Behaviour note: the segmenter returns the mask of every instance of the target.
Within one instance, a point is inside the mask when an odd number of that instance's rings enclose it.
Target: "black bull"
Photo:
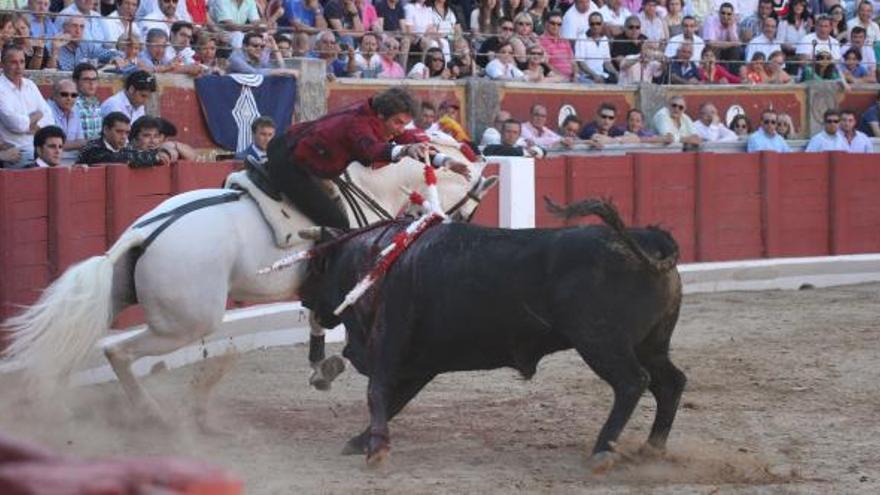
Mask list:
[[[552,230],[506,230],[463,224],[443,224],[430,229],[399,258],[379,284],[341,315],[348,334],[344,354],[361,373],[369,377],[368,400],[371,419],[369,427],[346,444],[346,453],[367,452],[370,465],[382,462],[390,450],[388,423],[437,373],[515,367],[526,379],[534,375],[539,359],[552,352],[574,348],[595,373],[613,388],[615,402],[593,449],[597,470],[612,465],[612,447],[647,387],[658,403],[647,446],[663,450],[687,379],[669,360],[669,342],[678,317],[681,299],[681,282],[675,266],[679,249],[670,234],[658,228],[626,229],[611,205],[591,199],[562,209],[550,204],[557,214],[570,217],[596,214],[608,224]],[[371,230],[334,246],[328,243],[326,254],[311,261],[301,297],[325,327],[340,323],[332,313],[350,288],[370,269],[380,248],[388,244],[400,227]]]

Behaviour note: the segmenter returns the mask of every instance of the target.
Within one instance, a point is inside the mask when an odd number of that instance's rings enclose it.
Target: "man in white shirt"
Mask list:
[[[617,73],[611,61],[609,39],[603,35],[604,25],[602,15],[597,12],[589,14],[589,29],[584,37],[578,38],[575,43],[575,56],[577,72],[576,80],[580,82],[601,84],[616,81]]]
[[[797,45],[796,53],[801,60],[806,61],[811,61],[815,58],[815,54],[821,51],[826,51],[832,54],[832,60],[839,62],[841,59],[840,45],[837,39],[831,36],[832,28],[832,18],[826,15],[819,15],[815,23],[815,32],[805,35]]]
[[[871,0],[863,0],[858,4],[857,16],[847,21],[847,30],[851,38],[851,32],[854,27],[859,26],[865,29],[867,37],[865,43],[869,46],[873,46],[875,41],[880,40],[880,27],[877,23],[873,21],[874,15],[874,8]]]
[[[82,38],[87,42],[92,42],[101,43],[108,42],[115,43],[116,40],[109,40],[104,30],[101,14],[93,9],[97,3],[97,0],[76,0],[71,4],[62,10],[56,18],[55,23],[58,32],[63,31],[63,25],[70,15],[82,15],[86,22],[86,26]]]
[[[667,106],[659,110],[654,116],[652,122],[655,130],[658,135],[663,136],[667,135],[671,136],[673,142],[696,146],[702,142],[702,137],[698,135],[694,126],[693,122],[685,112],[686,108],[686,103],[684,97],[679,95],[674,95],[668,101]]]
[[[112,112],[120,112],[127,116],[130,121],[134,121],[145,114],[144,104],[157,89],[156,80],[155,76],[145,71],[139,70],[128,75],[125,82],[125,88],[106,100],[101,106],[101,115],[105,117]]]
[[[561,32],[561,37],[570,41],[585,37],[589,27],[589,16],[595,12],[599,12],[599,8],[590,0],[575,0],[573,7],[569,8],[563,17]]]
[[[548,117],[548,110],[544,105],[536,104],[531,108],[529,121],[523,123],[521,127],[521,136],[531,145],[537,144],[539,146],[546,148],[553,146],[561,141],[563,138],[546,126],[546,122]]]
[[[840,111],[840,134],[844,137],[849,152],[854,153],[873,153],[874,149],[873,144],[868,136],[857,129],[858,122],[855,113],[849,110]]]
[[[170,29],[171,25],[178,21],[192,22],[188,14],[184,17],[179,15],[177,11],[179,4],[185,4],[185,0],[159,0],[159,7],[144,17],[140,22],[141,33],[144,40],[148,31],[155,28],[161,29],[170,36]]]
[[[623,27],[627,18],[633,15],[631,11],[621,4],[621,0],[607,0],[605,4],[598,12],[602,15],[606,30],[606,33],[613,37],[623,34]]]
[[[8,43],[2,50],[0,57],[4,73],[0,76],[0,141],[13,145],[21,151],[18,162],[11,164],[11,168],[21,168],[33,159],[33,134],[43,127],[54,125],[54,117],[51,109],[41,94],[37,86],[31,80],[24,78],[25,68],[25,56],[21,48]]]
[[[712,103],[705,103],[700,107],[699,120],[693,124],[696,131],[704,141],[711,143],[728,142],[736,142],[738,138],[736,134],[725,125],[719,121],[717,109]]]
[[[849,147],[846,139],[839,131],[839,126],[841,118],[839,110],[829,109],[823,114],[824,122],[824,129],[812,137],[809,141],[805,151],[810,152],[835,151],[849,151]]]
[[[136,9],[135,18],[139,21],[143,19],[153,12],[158,11],[161,0],[141,0],[139,5]],[[180,20],[184,20],[188,22],[192,22],[192,18],[186,7],[186,1],[177,1],[176,11],[176,15]],[[214,0],[209,0],[205,3],[209,4],[214,3]]]
[[[506,121],[512,119],[510,112],[502,110],[496,114],[492,125],[485,130],[480,141],[480,146],[484,147],[488,145],[496,145],[501,144],[502,140],[501,132]],[[525,146],[525,140],[520,137],[520,141],[517,141],[516,145],[521,146]]]
[[[686,41],[691,41],[693,48],[691,61],[699,64],[705,44],[704,40],[695,34],[698,28],[696,19],[691,16],[685,16],[682,21],[682,34],[677,35],[670,38],[665,50],[665,54],[667,58],[673,58],[676,54],[680,45]]]
[[[846,54],[852,47],[862,54],[862,60],[861,65],[863,65],[869,73],[874,73],[876,68],[876,55],[873,46],[866,45],[866,30],[860,26],[854,26],[850,31],[850,43],[841,48],[841,53]]]
[[[106,17],[102,18],[103,27],[108,43],[115,45],[121,36],[128,36],[134,28],[136,34],[140,34],[140,30],[135,21],[135,13],[138,7],[138,0],[116,0],[117,9]]]
[[[764,20],[762,33],[758,36],[754,37],[748,44],[746,49],[745,62],[751,61],[754,54],[759,52],[763,53],[766,60],[773,52],[782,50],[780,43],[777,40],[777,19],[770,17]]]

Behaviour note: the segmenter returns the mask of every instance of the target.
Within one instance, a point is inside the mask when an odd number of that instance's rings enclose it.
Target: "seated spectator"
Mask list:
[[[594,121],[583,126],[579,136],[582,140],[586,140],[590,141],[592,145],[601,147],[602,144],[620,142],[619,138],[624,135],[624,131],[615,126],[617,108],[613,104],[607,103],[601,103],[597,109]]]
[[[293,27],[295,32],[314,33],[327,29],[328,25],[323,14],[323,8],[320,0],[284,0],[283,7],[284,12],[278,21],[279,25],[284,26]]]
[[[194,34],[194,29],[191,23],[183,21],[178,21],[171,26],[170,44],[166,49],[166,58],[171,59],[171,64],[174,68],[172,72],[196,76],[200,75],[201,71],[200,67],[194,63],[194,58],[195,52],[191,47]]]
[[[846,10],[844,6],[839,3],[832,5],[826,14],[832,19],[832,26],[831,37],[835,39],[841,44],[847,41],[847,33]]]
[[[846,139],[840,132],[840,122],[841,118],[839,110],[829,109],[824,112],[823,116],[824,128],[810,139],[805,150],[807,152],[838,151],[849,151],[849,144]]]
[[[856,48],[851,48],[845,52],[843,57],[844,61],[841,67],[841,74],[846,82],[852,84],[857,84],[876,83],[877,81],[875,72],[869,72],[862,63],[862,55]]]
[[[50,56],[46,64],[47,68],[56,68],[67,71],[72,71],[77,64],[89,60],[95,60],[102,65],[112,62],[118,67],[121,62],[120,54],[114,50],[107,50],[99,43],[92,43],[84,40],[84,34],[87,24],[86,20],[82,16],[74,15],[63,19],[62,25],[63,33],[53,39]]]
[[[273,35],[274,40],[282,59],[288,59],[293,58],[293,42],[291,38],[286,34],[278,32]]]
[[[449,79],[450,73],[446,66],[445,58],[441,49],[436,47],[432,47],[425,52],[423,60],[414,65],[406,76],[411,79]]]
[[[406,74],[401,63],[397,60],[405,60],[406,55],[401,53],[401,44],[394,36],[386,35],[382,44],[382,48],[379,54],[381,67],[378,77],[382,79],[402,79],[406,77]]]
[[[841,50],[844,55],[851,49],[856,50],[861,56],[861,63],[865,68],[868,73],[876,75],[876,55],[872,44],[866,44],[866,31],[860,26],[855,26],[850,32],[850,43],[842,47]]]
[[[641,33],[641,20],[636,16],[631,16],[625,20],[623,34],[614,37],[610,51],[614,66],[619,71],[623,59],[629,56],[641,54],[643,42],[648,38]]]
[[[864,32],[866,36],[865,43],[869,46],[873,47],[874,43],[880,39],[880,27],[874,20],[874,4],[869,0],[862,0],[858,2],[857,11],[857,15],[847,22],[848,37],[852,39],[854,28],[861,28]]]
[[[93,65],[86,63],[80,63],[75,67],[72,77],[75,82],[78,95],[75,106],[84,135],[84,139],[91,140],[101,135],[101,123],[102,117],[100,109],[101,103],[97,98],[98,76],[97,70]]]
[[[168,36],[164,30],[154,28],[149,30],[146,35],[146,47],[140,54],[137,65],[142,67],[140,70],[156,73],[162,73],[171,71],[171,59],[167,56],[168,42]]]
[[[128,137],[130,130],[130,120],[126,115],[120,112],[111,112],[105,116],[102,122],[102,136],[87,143],[80,151],[77,163],[91,165],[105,163],[126,163],[133,168],[140,168],[161,165],[167,165],[177,160],[177,153],[164,147],[159,149],[149,150],[137,150],[128,145]]]
[[[121,112],[131,121],[132,119],[136,120],[145,113],[144,105],[151,95],[157,91],[157,85],[155,76],[145,71],[139,70],[128,75],[125,80],[124,89],[118,92],[104,102],[100,108],[101,114],[103,118],[113,112]],[[102,119],[102,130],[104,128]]]
[[[681,96],[677,95],[671,97],[668,101],[668,105],[661,109],[654,115],[653,122],[654,128],[659,135],[671,135],[674,142],[680,142],[686,145],[691,145],[695,146],[700,144],[702,140],[696,132],[693,122],[685,112],[686,108],[686,104],[685,99]]]
[[[29,69],[33,68],[38,69],[42,69],[44,60],[35,60],[35,51],[40,51],[40,40],[32,38],[30,34],[30,17],[23,13],[15,13],[13,16],[13,44],[21,48],[25,54],[26,58],[26,65]]]
[[[548,110],[544,105],[538,104],[534,104],[531,108],[529,121],[522,123],[521,128],[521,136],[528,144],[540,146],[544,148],[548,148],[553,146],[561,141],[562,137],[546,126],[548,115]]]
[[[871,106],[863,112],[859,122],[859,130],[866,134],[869,137],[880,137],[880,93],[879,91],[876,97],[875,104]]]
[[[748,117],[744,114],[736,114],[729,124],[729,129],[739,138],[746,139],[752,131],[752,127]]]
[[[666,59],[659,47],[658,41],[644,40],[641,44],[641,52],[637,54],[625,56],[620,62],[618,83],[623,85],[630,84],[650,83],[656,81],[661,82],[666,71]]]
[[[175,2],[176,6],[176,19],[183,20],[189,22],[196,22],[189,11],[189,5],[195,6],[201,3],[203,4],[204,0],[183,0]],[[161,0],[141,0],[136,10],[135,17],[139,22],[152,13],[160,10],[160,4]],[[214,28],[210,19],[207,22],[209,27]],[[199,7],[193,10],[197,10],[204,7]]]
[[[457,36],[453,41],[453,54],[447,65],[453,79],[460,79],[470,77],[474,77],[480,75],[480,69],[473,56],[470,44],[463,36]]]
[[[508,43],[504,43],[498,47],[495,58],[486,66],[486,76],[493,80],[512,81],[521,81],[525,80],[525,74],[516,66],[513,55],[513,47]]]
[[[512,20],[503,19],[500,23],[499,30],[497,34],[484,40],[480,46],[478,52],[476,59],[478,65],[485,68],[491,60],[493,60],[497,51],[502,44],[508,44],[514,32],[514,24]]]
[[[754,53],[763,53],[767,58],[773,52],[782,50],[782,47],[778,40],[777,31],[777,22],[775,18],[771,17],[764,20],[762,33],[751,40],[746,48],[745,60],[752,60]]]
[[[786,113],[779,113],[777,117],[777,131],[780,136],[787,140],[795,138],[796,132],[791,116]]]
[[[595,12],[589,15],[589,28],[585,35],[575,40],[575,56],[578,82],[600,84],[617,82],[617,72],[612,63],[608,37],[603,35],[604,27],[601,13]]]
[[[527,51],[532,47],[538,45],[538,38],[534,31],[534,22],[530,14],[523,12],[515,16],[514,23],[515,29],[514,34],[510,39],[510,43],[514,51],[514,60],[518,67],[523,67],[527,62]]]
[[[55,37],[60,31],[49,13],[50,2],[46,0],[28,0],[28,4],[30,27],[30,34],[32,41],[33,52],[28,63],[28,68],[35,70],[45,68],[51,49],[51,39]],[[6,44],[5,36],[0,33],[0,47]],[[0,32],[4,31],[3,21],[0,21]],[[6,14],[0,14],[0,19],[1,17]]]
[[[844,110],[840,112],[841,123],[840,121],[840,133],[844,138],[847,144],[847,151],[854,153],[873,153],[874,149],[873,144],[868,136],[857,129],[858,123],[855,112],[848,110]]]
[[[503,123],[501,133],[501,143],[488,145],[482,150],[485,156],[538,157],[539,158],[545,156],[545,151],[538,146],[524,146],[521,144],[521,126],[520,122],[514,119],[508,119]]]
[[[788,4],[788,8],[785,16],[779,18],[777,33],[777,39],[781,44],[783,51],[788,55],[794,55],[800,43],[801,39],[811,31],[813,26],[813,16],[809,9],[807,0],[790,0]]]
[[[480,146],[486,146],[492,144],[501,144],[501,133],[504,123],[512,118],[509,112],[502,110],[495,115],[493,121],[493,125],[486,129],[483,134],[480,142]],[[522,140],[520,145],[524,144],[525,140]]]
[[[577,40],[585,37],[590,23],[590,16],[595,13],[600,15],[599,8],[595,3],[590,0],[575,0],[573,6],[566,11],[563,17],[563,22],[561,28],[561,37],[568,40]]]
[[[391,33],[404,31],[404,27],[403,23],[405,19],[404,1],[399,0],[377,0],[372,3],[375,7],[379,22],[382,27],[381,31]]]
[[[545,53],[547,64],[562,76],[564,80],[571,81],[574,73],[574,54],[571,45],[569,41],[561,37],[562,13],[558,11],[553,11],[548,14],[544,33],[538,40]]]
[[[703,52],[701,59],[701,64],[698,70],[699,80],[704,83],[713,84],[739,84],[741,81],[740,77],[731,74],[724,66],[717,63],[715,52],[711,49],[707,48]]]
[[[671,133],[659,136],[651,130],[644,127],[644,114],[639,110],[634,108],[627,111],[626,122],[626,126],[625,135],[637,137],[639,142],[649,144],[670,144],[675,141]]]
[[[326,69],[328,80],[332,80],[338,77],[346,77],[355,71],[354,58],[351,56],[344,59],[339,59],[340,47],[333,33],[329,29],[319,33],[315,40],[313,52],[313,56],[324,61],[326,65]],[[353,48],[349,47],[352,55],[353,55]]]
[[[747,65],[745,65],[740,68],[740,78],[743,83],[756,84],[763,84],[770,78],[765,69],[765,60],[766,58],[763,52],[755,52]]]
[[[767,79],[763,82],[766,84],[788,84],[794,82],[793,78],[785,71],[785,56],[783,51],[775,51],[770,54],[766,64],[765,65],[765,71]]]
[[[170,38],[171,34],[170,29],[173,24],[177,22],[191,22],[191,17],[186,13],[185,0],[159,0],[157,7],[141,19],[139,24],[142,37],[148,39],[147,33],[153,29],[157,29],[161,30]],[[234,0],[217,0],[214,4],[221,4],[225,2]],[[180,6],[185,14],[184,16],[178,11]],[[253,0],[245,0],[246,4],[248,1],[253,2]]]
[[[84,42],[88,44],[99,45],[110,40],[106,39],[102,21],[103,19],[99,12],[93,10],[94,0],[75,0],[58,13],[59,15],[55,17],[56,32],[64,32],[63,24],[69,19],[76,18],[83,20],[82,32],[80,34],[80,39],[87,40]],[[56,10],[50,8],[53,12]]]
[[[0,141],[0,168],[13,168],[25,166],[23,165],[18,165],[21,160],[22,156],[21,150],[12,144],[6,142]]]
[[[699,62],[700,57],[705,47],[705,43],[703,39],[696,35],[697,27],[697,20],[691,16],[685,16],[682,21],[682,33],[678,35],[671,37],[666,47],[665,54],[668,58],[672,58],[676,56],[680,46],[689,41],[692,46],[691,52],[692,54],[691,61],[695,63]]]
[[[817,80],[834,80],[843,81],[834,63],[832,54],[824,50],[817,53],[814,62],[804,67],[802,75],[801,82],[805,82]]]
[[[542,82],[551,83],[568,81],[567,79],[556,71],[545,62],[545,53],[542,45],[535,45],[528,49],[528,60],[526,66],[523,72],[527,81],[538,83]]]
[[[470,21],[469,25],[470,29],[473,34],[486,34],[495,32],[502,17],[502,2],[499,0],[480,0],[470,14]]]
[[[725,1],[718,9],[718,13],[705,19],[703,23],[702,36],[707,48],[712,49],[725,65],[733,66],[732,62],[743,61],[742,45],[739,36],[734,7],[731,2]],[[773,19],[773,30],[775,35],[775,19]],[[697,55],[702,56],[703,51]],[[765,29],[767,24],[765,20]]]
[[[377,53],[379,46],[378,36],[371,32],[367,32],[362,36],[359,49],[356,52],[354,57],[356,70],[361,78],[366,78],[375,79],[382,70],[381,56]]]
[[[230,57],[227,69],[228,73],[297,76],[298,72],[293,69],[284,68],[284,62],[277,49],[274,38],[268,35],[260,34],[254,31],[250,31],[244,35],[242,49],[233,51]],[[274,60],[270,61],[269,53],[273,55]]]
[[[762,124],[754,133],[748,136],[746,148],[748,152],[767,151],[774,151],[780,153],[792,152],[784,137],[777,132],[778,119],[777,112],[770,110],[766,110],[761,114]]]
[[[143,60],[141,55],[144,48],[144,44],[140,37],[135,31],[127,35],[122,35],[118,40],[115,47],[117,52],[122,54],[122,60],[117,69],[111,72],[117,72],[123,75],[127,75],[136,70],[150,70],[151,67]]]
[[[550,11],[548,0],[533,0],[529,6],[527,12],[531,17],[533,21],[532,31],[538,36],[542,35],[545,30],[545,21]]]
[[[628,18],[633,17],[633,13],[622,5],[622,0],[606,0],[604,5],[599,10],[604,22],[605,27],[605,31],[609,36],[616,37],[624,34],[624,25]]]
[[[276,135],[276,127],[274,122],[270,116],[261,116],[253,121],[251,125],[252,135],[253,140],[251,145],[243,151],[236,153],[235,158],[241,160],[247,160],[256,165],[263,164],[267,158],[267,149],[269,141]]]
[[[700,75],[698,66],[692,60],[692,55],[693,45],[687,42],[678,44],[678,50],[674,57],[668,65],[668,75],[667,79],[670,84],[700,84]]]
[[[568,115],[563,121],[560,127],[560,134],[563,139],[575,140],[579,139],[580,132],[582,127],[582,122],[577,115]]]
[[[309,35],[304,32],[297,32],[293,34],[291,50],[292,57],[308,57],[312,44]]]
[[[86,142],[79,116],[75,106],[78,96],[75,83],[70,79],[58,79],[53,86],[53,98],[47,102],[53,113],[55,124],[65,133],[65,140],[63,160],[66,165],[71,165],[75,162],[76,153]]]
[[[0,43],[0,47],[4,47],[9,44],[13,44],[15,37],[14,14],[0,11]]]
[[[152,149],[159,147],[167,148],[170,151],[175,152],[179,160],[187,160],[192,161],[197,159],[197,155],[194,149],[190,146],[177,140],[171,138],[176,138],[178,133],[175,125],[167,119],[160,117],[156,117],[159,123],[159,131],[158,138]]]
[[[661,15],[666,25],[670,38],[680,34],[684,31],[682,26],[684,15],[684,0],[666,0],[666,16]],[[661,5],[658,10],[663,7]]]
[[[648,40],[660,43],[664,43],[670,37],[667,25],[658,11],[658,0],[644,0],[642,3],[642,11],[638,15],[641,25],[641,32]]]
[[[774,0],[758,0],[757,11],[749,12],[739,12],[745,17],[741,19],[739,26],[740,30],[740,40],[744,43],[748,43],[753,38],[762,32],[762,27],[765,20],[774,16]]]
[[[324,16],[327,22],[329,28],[338,33],[346,32],[355,33],[363,33],[365,28],[361,20],[361,16],[355,0],[328,0],[324,5]]]
[[[0,55],[3,69],[0,79],[0,142],[15,146],[20,152],[18,162],[8,164],[13,168],[20,168],[33,158],[33,134],[42,127],[55,124],[52,112],[35,83],[25,77],[25,56],[22,50],[14,44],[7,44]],[[7,159],[16,153],[9,152],[7,147]]]
[[[34,161],[26,165],[24,168],[40,168],[57,167],[62,166],[62,151],[65,144],[65,134],[63,130],[56,126],[48,126],[42,128],[35,133],[33,142],[34,150]]]
[[[217,44],[216,40],[212,34],[208,32],[202,32],[198,37],[196,48],[196,52],[193,57],[193,61],[200,65],[203,74],[223,74],[224,70],[221,68],[217,54]]]
[[[841,57],[840,50],[840,44],[837,39],[832,36],[832,22],[831,18],[825,15],[820,15],[815,22],[815,32],[805,35],[800,41],[795,52],[801,61],[812,61],[823,53],[829,54],[831,59],[835,61],[839,61]]]
[[[360,14],[360,19],[365,31],[370,32],[370,31],[381,32],[383,25],[383,21],[379,18],[375,7],[372,3],[372,1],[360,0],[355,0],[355,4]]]
[[[109,41],[118,40],[122,37],[126,38],[133,34],[137,34],[142,40],[140,28],[135,21],[136,12],[138,8],[139,0],[115,0],[116,10],[102,19],[102,22],[106,40]]]
[[[694,125],[696,131],[705,142],[713,143],[730,142],[737,142],[738,136],[719,121],[717,109],[713,103],[705,103],[700,106],[699,118]]]

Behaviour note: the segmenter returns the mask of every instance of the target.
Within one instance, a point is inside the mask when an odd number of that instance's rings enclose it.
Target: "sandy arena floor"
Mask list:
[[[363,457],[337,455],[345,440],[366,426],[365,379],[349,369],[327,394],[308,389],[306,346],[257,351],[242,355],[215,391],[212,407],[214,423],[229,434],[212,436],[195,432],[187,407],[191,400],[192,368],[156,374],[146,380],[148,388],[184,425],[172,433],[139,427],[117,384],[80,388],[70,400],[73,419],[52,420],[23,406],[7,388],[0,406],[0,430],[83,456],[174,454],[207,459],[229,467],[246,479],[247,494],[344,493],[669,493],[880,493],[880,323],[880,285],[788,292],[734,293],[687,296],[673,343],[672,360],[688,374],[689,382],[664,460],[624,462],[607,476],[594,477],[584,468],[587,454],[610,407],[611,392],[571,350],[544,359],[534,380],[523,382],[512,370],[446,375],[436,380],[391,424],[393,451],[389,467],[380,472],[366,471]],[[623,452],[633,452],[645,439],[654,411],[653,397],[646,394],[620,441]]]

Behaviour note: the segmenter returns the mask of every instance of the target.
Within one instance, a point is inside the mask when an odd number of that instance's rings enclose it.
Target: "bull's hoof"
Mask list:
[[[345,361],[341,356],[335,355],[321,361],[316,366],[308,382],[316,389],[322,391],[326,391],[330,390],[333,380],[341,374],[345,369]]]
[[[638,456],[643,459],[648,459],[653,460],[662,458],[665,454],[665,449],[654,446],[649,443],[645,443],[639,448],[638,452]]]
[[[354,437],[347,441],[341,452],[341,455],[362,455],[367,454],[368,447],[367,446],[367,436],[362,434]]]
[[[611,451],[604,451],[596,453],[592,456],[588,463],[589,468],[594,475],[603,475],[608,473],[613,467],[619,458],[619,454]]]
[[[367,467],[372,470],[380,469],[387,465],[388,461],[390,457],[390,447],[382,447],[367,456],[366,461]]]

